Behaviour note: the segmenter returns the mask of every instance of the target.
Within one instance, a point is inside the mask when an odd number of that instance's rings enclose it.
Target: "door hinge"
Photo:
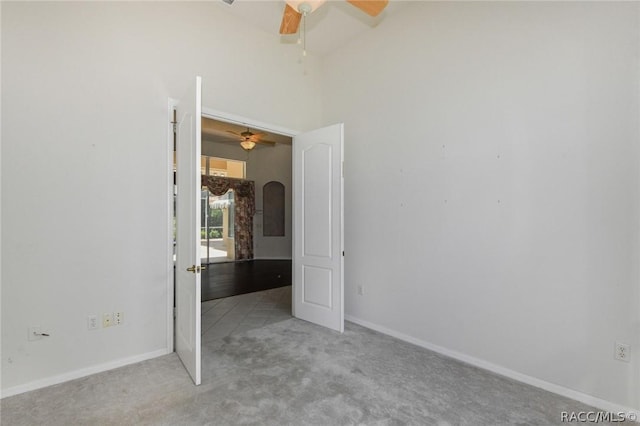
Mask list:
[[[176,109],[173,109],[173,118],[171,122],[174,134],[177,132],[177,113]]]
[[[345,253],[346,252],[342,251],[342,255],[344,258]]]
[[[177,110],[173,108],[173,120],[169,123],[172,124],[173,134],[173,149],[174,153],[176,151],[177,133]]]

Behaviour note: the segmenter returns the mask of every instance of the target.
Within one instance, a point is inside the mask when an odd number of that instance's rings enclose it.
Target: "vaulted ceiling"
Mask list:
[[[368,15],[344,0],[328,0],[325,4],[309,15],[306,22],[307,38],[306,48],[312,55],[323,56],[348,43],[353,39],[375,29],[375,27],[406,5],[407,1],[390,0],[386,8],[375,18]],[[285,0],[233,0],[232,5],[222,0],[211,0],[216,8],[237,18],[239,23],[249,28],[257,29],[279,38],[282,44],[296,44],[299,34],[287,35],[280,35],[279,31],[285,4]],[[203,118],[203,140],[215,142],[239,143],[239,138],[228,132],[242,133],[248,128],[234,124]],[[261,138],[281,144],[290,144],[292,138],[276,134],[264,132],[260,129],[251,129],[252,131],[265,133]]]

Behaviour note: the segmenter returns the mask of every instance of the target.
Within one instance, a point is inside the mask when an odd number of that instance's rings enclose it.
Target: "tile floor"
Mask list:
[[[202,322],[202,342],[206,343],[221,339],[227,336],[240,333],[291,318],[291,286],[278,288],[203,302],[201,306]]]

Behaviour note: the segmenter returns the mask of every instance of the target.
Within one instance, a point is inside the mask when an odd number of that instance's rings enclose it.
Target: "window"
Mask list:
[[[232,189],[222,196],[212,195],[207,188],[202,188],[201,238],[201,262],[206,263],[233,260],[235,256],[233,244],[235,217],[234,193]],[[246,162],[207,156],[201,156],[201,173],[206,176],[218,176],[245,179]]]
[[[200,230],[201,250],[201,260],[204,264],[219,261],[233,260],[235,256],[233,243],[235,218],[234,211],[234,195],[232,190],[219,197],[210,193],[206,187],[201,189],[201,226]],[[246,162],[242,161],[206,156],[202,155],[201,160],[201,174],[207,176],[223,176],[244,179],[246,171]],[[175,173],[174,176],[174,241],[176,221],[175,217],[176,207],[176,198]],[[176,157],[174,151],[174,174],[176,169]],[[175,259],[175,243],[174,245],[174,261]]]

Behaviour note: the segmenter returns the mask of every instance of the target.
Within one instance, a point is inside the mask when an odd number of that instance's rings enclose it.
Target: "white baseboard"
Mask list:
[[[527,375],[518,372],[462,353],[439,346],[396,331],[349,315],[345,315],[346,320],[362,326],[429,350],[512,379],[583,403],[608,412],[615,413],[625,413],[627,418],[632,419],[640,420],[640,410],[630,408],[586,394]]]
[[[30,391],[54,385],[95,374],[143,361],[165,355],[172,352],[165,349],[155,351],[120,359],[97,365],[42,379],[30,382],[25,384],[12,387],[0,391],[0,399]]]

